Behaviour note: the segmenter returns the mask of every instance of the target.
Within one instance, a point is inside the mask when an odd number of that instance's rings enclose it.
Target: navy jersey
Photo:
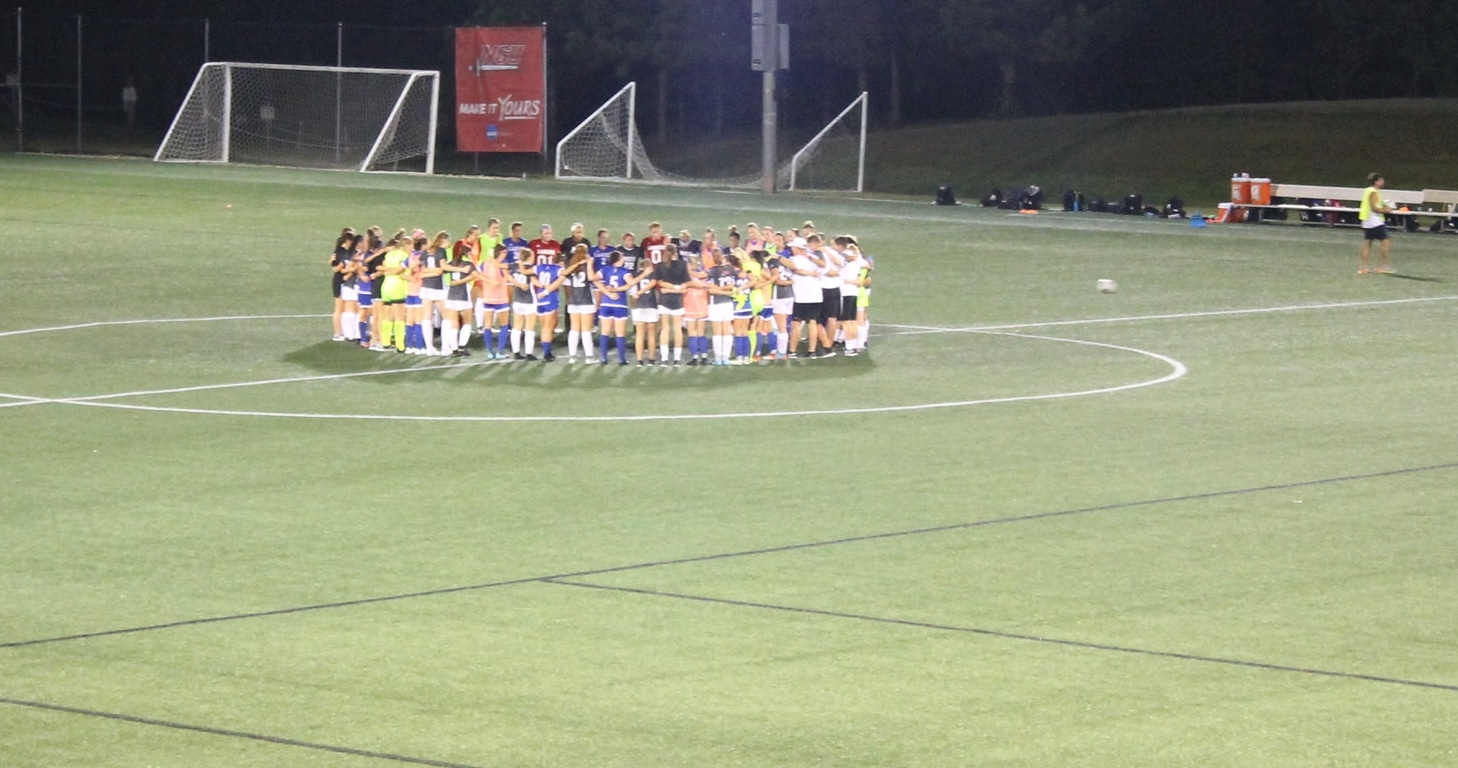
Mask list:
[[[508,280],[512,288],[512,302],[523,304],[531,304],[535,302],[531,285],[531,274],[522,271],[514,265],[507,274]]]
[[[458,285],[451,285],[454,281],[470,275],[474,272],[474,266],[464,258],[458,258],[447,262],[447,266],[464,271],[460,272],[445,272],[444,276],[447,287],[447,300],[454,301],[470,301],[470,281],[464,282]]]
[[[447,261],[447,251],[442,248],[424,252],[422,256],[421,265],[423,269],[428,270],[438,269],[444,266]],[[431,276],[422,277],[422,289],[439,290],[445,288],[445,281],[442,274]]]
[[[736,272],[731,266],[720,264],[710,269],[707,274],[707,282],[712,286],[720,288],[734,288],[736,283]],[[733,297],[716,293],[711,293],[709,298],[712,304],[730,303],[733,301]]]
[[[567,277],[566,285],[568,289],[568,305],[590,306],[594,303],[591,284],[586,262]]]
[[[619,249],[623,256],[621,265],[631,273],[636,273],[644,256],[641,248],[636,246],[631,248],[624,247]]]

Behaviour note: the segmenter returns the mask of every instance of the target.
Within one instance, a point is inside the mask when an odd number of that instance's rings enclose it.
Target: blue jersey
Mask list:
[[[506,248],[504,263],[509,264],[513,264],[521,261],[520,254],[529,249],[529,242],[521,238],[512,238],[508,237],[501,242]]]
[[[621,307],[626,308],[628,304],[628,299],[625,287],[632,274],[629,270],[620,266],[610,266],[600,271],[599,276],[602,285],[618,294],[615,298],[606,293],[601,294],[601,306],[610,307]]]
[[[549,290],[539,287],[536,291],[538,312],[549,312],[558,310],[560,305],[560,292],[555,288]],[[537,265],[535,271],[536,277],[540,286],[546,286],[556,281],[559,277],[563,268],[558,264],[549,263]]]
[[[610,260],[613,253],[617,250],[614,246],[608,245],[595,245],[590,248],[589,252],[595,271],[600,273],[605,271],[609,266]]]
[[[736,275],[733,282],[734,292],[733,298],[736,315],[742,312],[747,313],[751,311],[750,300],[750,287],[752,280],[746,273],[741,273]]]

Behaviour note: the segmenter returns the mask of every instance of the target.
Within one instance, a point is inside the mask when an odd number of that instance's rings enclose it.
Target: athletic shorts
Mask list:
[[[858,304],[858,298],[855,296],[843,296],[841,300],[841,306],[839,312],[838,319],[842,321],[853,321],[857,318]]]
[[[568,315],[593,315],[596,311],[596,307],[591,304],[584,305],[572,304],[568,304]]]
[[[604,320],[625,319],[629,316],[627,307],[603,305],[599,308],[598,313],[599,318]]]
[[[787,297],[783,298],[775,298],[771,306],[772,311],[774,315],[788,315],[792,314],[794,307],[794,302],[792,297]]]
[[[471,311],[472,307],[470,300],[452,300],[448,299],[444,301],[444,306],[447,311]]]
[[[423,306],[423,299],[418,295],[407,295],[404,299],[405,306],[410,307],[414,306],[416,307]]]
[[[820,322],[825,323],[838,317],[841,305],[839,289],[823,289],[823,300],[821,304],[821,311]]]
[[[336,298],[341,298],[343,286],[343,275],[335,273],[331,281],[332,295]]]
[[[560,308],[560,304],[556,297],[552,297],[549,301],[538,301],[536,312],[539,315],[546,315],[558,312]]]
[[[447,298],[447,290],[443,288],[439,289],[426,288],[422,287],[420,291],[420,296],[423,301],[445,301]]]
[[[767,319],[772,319],[775,313],[772,307],[763,307],[758,310],[756,314],[757,317]]]
[[[806,303],[794,302],[792,310],[792,320],[799,322],[818,322],[821,314],[821,309],[822,303]]]
[[[649,323],[657,323],[659,320],[659,313],[657,309],[641,308],[634,308],[632,311],[632,319],[634,322]]]
[[[733,320],[734,316],[734,306],[732,302],[721,302],[717,303],[710,303],[708,311],[708,320],[711,322],[729,322]]]
[[[733,319],[738,320],[743,320],[750,319],[754,316],[752,308],[748,306],[743,306],[739,307],[736,307],[733,312]]]
[[[516,314],[522,316],[535,316],[538,312],[536,303],[529,303],[517,302],[512,304],[512,311]]]
[[[371,308],[373,305],[373,298],[368,291],[358,294],[358,306],[361,308]]]
[[[341,286],[336,296],[346,302],[353,302],[358,301],[358,293],[357,288],[350,286]]]
[[[508,311],[512,308],[512,305],[508,303],[496,303],[482,302],[481,305],[486,312],[496,313]]]
[[[676,307],[671,307],[660,304],[657,309],[660,316],[669,316],[680,317],[684,316],[686,310],[681,305]]]
[[[1363,229],[1364,239],[1370,241],[1382,241],[1388,239],[1387,228],[1385,224],[1374,227]]]
[[[404,304],[404,299],[382,299],[383,306],[399,306]]]

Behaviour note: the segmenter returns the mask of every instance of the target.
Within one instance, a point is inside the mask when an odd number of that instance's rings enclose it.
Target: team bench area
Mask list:
[[[1265,180],[1237,180],[1232,181],[1232,198],[1229,220],[1242,221],[1287,220],[1290,211],[1296,211],[1302,223],[1336,225],[1358,225],[1359,204],[1365,188],[1293,184],[1272,184]],[[1430,232],[1458,229],[1458,190],[1412,190],[1382,189],[1381,196],[1397,210],[1386,218],[1390,226],[1416,231],[1420,228],[1419,218],[1432,218]]]

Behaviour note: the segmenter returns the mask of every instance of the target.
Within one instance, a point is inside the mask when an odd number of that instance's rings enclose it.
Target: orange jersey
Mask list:
[[[689,286],[684,293],[684,304],[685,316],[690,319],[702,319],[708,316],[708,294],[706,288],[698,288]]]
[[[509,303],[508,292],[508,284],[504,270],[489,263],[485,263],[481,268],[480,291],[480,297],[485,303],[495,305],[502,305]]]

